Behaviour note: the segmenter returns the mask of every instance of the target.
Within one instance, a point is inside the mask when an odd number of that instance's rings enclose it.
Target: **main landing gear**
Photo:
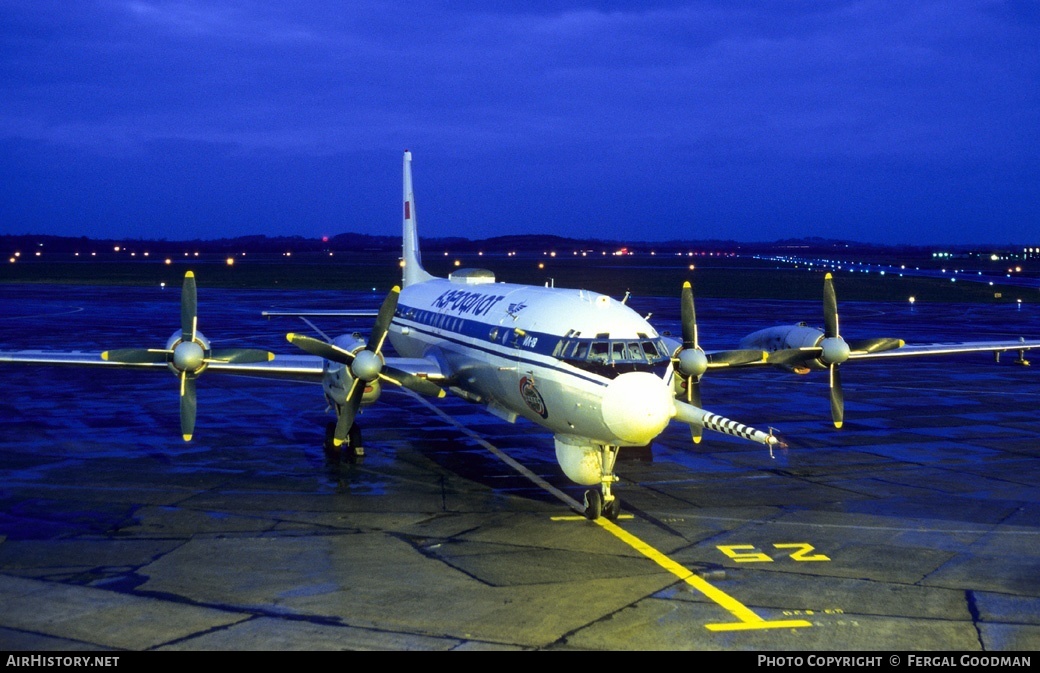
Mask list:
[[[600,491],[592,489],[587,490],[584,495],[584,515],[590,520],[595,520],[603,516],[612,521],[616,520],[621,512],[620,502],[611,492],[613,484],[619,480],[614,473],[614,466],[616,462],[619,450],[618,446],[600,445],[601,475]]]
[[[334,441],[336,422],[331,421],[326,424],[323,446],[327,465],[337,466],[342,462],[350,464],[359,464],[363,462],[364,452],[360,427],[357,423],[352,424],[348,434],[346,442],[339,446],[335,446]]]

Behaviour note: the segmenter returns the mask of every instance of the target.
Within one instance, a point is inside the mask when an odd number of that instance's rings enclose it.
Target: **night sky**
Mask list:
[[[567,1],[382,2],[83,0],[0,0],[0,232],[181,240],[257,234],[316,237],[347,232],[394,235],[400,230],[401,152],[412,149],[421,234],[478,238],[522,233],[653,241],[721,239],[760,241],[812,236],[881,243],[1040,243],[1040,4],[1035,0],[805,1],[581,2]]]

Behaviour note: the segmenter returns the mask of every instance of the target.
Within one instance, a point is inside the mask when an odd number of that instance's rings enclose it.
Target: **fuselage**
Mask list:
[[[664,428],[673,412],[668,381],[671,374],[668,346],[646,320],[622,303],[602,294],[580,290],[496,283],[488,271],[464,270],[447,279],[433,279],[403,288],[388,339],[403,357],[425,357],[437,361],[457,394],[486,405],[490,411],[511,421],[522,416],[560,435],[571,435],[618,446],[646,444]]]

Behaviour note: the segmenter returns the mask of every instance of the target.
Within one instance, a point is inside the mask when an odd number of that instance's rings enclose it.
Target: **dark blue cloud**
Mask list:
[[[757,240],[814,235],[893,242],[1033,242],[1039,210],[1040,24],[1035,4],[1027,2],[688,2],[353,3],[180,1],[0,2],[0,231],[178,237],[255,233],[315,235],[349,230],[383,234],[397,228],[401,150],[413,148],[424,233],[483,236],[523,232],[586,236],[639,229],[649,238],[727,238]]]

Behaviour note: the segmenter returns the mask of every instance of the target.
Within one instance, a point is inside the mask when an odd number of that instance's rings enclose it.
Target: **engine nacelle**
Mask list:
[[[554,440],[557,461],[567,477],[574,482],[581,485],[593,485],[601,483],[603,476],[603,468],[600,447],[577,438],[564,435],[555,435]]]

